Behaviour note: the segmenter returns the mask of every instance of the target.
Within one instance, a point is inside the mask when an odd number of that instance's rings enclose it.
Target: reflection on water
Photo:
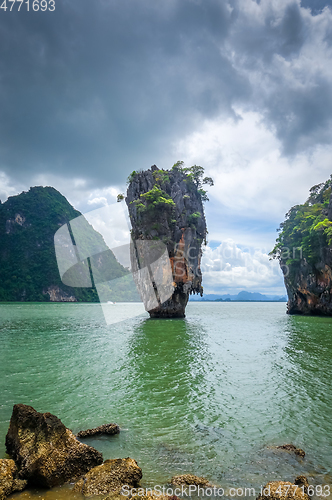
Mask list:
[[[199,320],[197,323],[180,319],[170,320],[147,319],[136,326],[129,341],[130,345],[129,356],[130,362],[128,378],[130,382],[125,392],[134,404],[137,422],[144,423],[144,430],[140,429],[139,433],[144,438],[146,446],[146,455],[143,460],[146,464],[147,476],[159,481],[167,481],[174,473],[192,468],[198,452],[195,429],[191,426],[193,412],[204,412],[203,395],[208,395],[212,389],[207,382],[207,373],[212,369],[211,359],[205,339],[206,333]]]
[[[167,320],[148,319],[137,326],[130,341],[129,359],[131,360],[129,371],[131,383],[129,390],[143,418],[154,421],[155,432],[159,426],[159,434],[167,437],[169,432],[176,433],[181,436],[183,429],[188,427],[188,417],[200,394],[205,393],[209,390],[206,383],[206,374],[210,357],[204,339],[204,330],[196,325],[183,320]]]
[[[65,424],[74,431],[116,421],[122,428],[120,435],[91,438],[84,440],[105,454],[103,458],[134,457],[143,469],[143,485],[165,484],[173,474],[190,472],[208,477],[212,482],[225,486],[259,486],[273,479],[294,480],[296,475],[305,473],[314,484],[329,482],[332,464],[332,391],[331,386],[332,318],[289,317],[285,313],[285,305],[276,303],[189,303],[185,320],[163,320],[136,318],[114,325],[105,324],[100,306],[79,304],[0,304],[0,455],[4,455],[4,440],[13,404],[19,402],[30,404],[40,411],[50,411],[60,417]],[[20,493],[16,498],[73,498],[67,486],[53,492]],[[305,460],[277,450],[274,446],[291,442],[306,450]]]

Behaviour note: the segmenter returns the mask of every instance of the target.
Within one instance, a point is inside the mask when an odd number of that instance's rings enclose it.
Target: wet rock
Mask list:
[[[0,500],[4,500],[7,496],[15,492],[21,491],[27,486],[27,481],[18,478],[18,470],[16,466],[14,461],[9,459],[0,459]]]
[[[19,470],[19,478],[28,480],[29,484],[41,487],[51,487],[63,484],[80,476],[103,461],[101,453],[89,446],[79,442],[71,431],[67,429],[60,419],[50,413],[40,413],[30,406],[18,404],[14,406],[9,428],[6,438],[7,453],[14,459]]]
[[[286,445],[277,446],[277,449],[285,450],[286,451],[293,452],[297,455],[303,458],[305,457],[305,453],[303,449],[298,448],[292,444],[284,444]]]
[[[135,460],[129,458],[106,460],[103,464],[93,468],[82,477],[75,485],[73,489],[74,492],[78,492],[86,496],[111,494],[110,493],[118,495],[125,484],[130,488],[137,487],[142,476],[142,471]]]
[[[78,438],[83,438],[98,435],[112,435],[119,434],[120,432],[120,428],[117,424],[113,423],[109,423],[111,424],[105,424],[93,429],[89,429],[84,431],[80,431],[76,436]]]
[[[190,474],[183,474],[185,475],[174,476],[171,480],[171,484],[176,485],[187,485],[206,486],[210,486],[210,484],[208,480],[202,477],[200,477]]]
[[[257,500],[310,500],[310,498],[306,492],[302,490],[299,484],[294,484],[290,482],[278,481],[273,481],[268,483],[263,487],[262,492],[257,498]],[[299,476],[296,479],[302,478],[301,481],[306,481],[306,484],[308,484],[307,479],[303,476]]]
[[[308,493],[308,490],[309,484],[307,479],[306,476],[302,475],[298,475],[300,476],[297,476],[294,482],[294,484],[300,486],[298,487],[303,487],[303,491],[306,493]]]

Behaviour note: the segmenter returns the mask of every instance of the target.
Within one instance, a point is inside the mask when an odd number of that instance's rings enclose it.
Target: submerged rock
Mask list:
[[[18,478],[18,470],[16,466],[14,461],[10,459],[0,459],[0,500],[3,500],[12,493],[22,491],[27,485],[27,481]]]
[[[83,438],[98,435],[112,435],[119,434],[120,432],[120,428],[117,424],[113,423],[109,423],[111,424],[105,424],[100,426],[96,428],[90,429],[84,431],[80,431],[76,436],[78,438]]]
[[[171,480],[171,484],[176,485],[186,485],[205,486],[210,486],[210,484],[208,480],[202,477],[200,477],[190,474],[183,474],[185,475],[174,476]]]
[[[201,182],[212,182],[212,179],[196,181],[181,168],[174,168],[170,171],[159,170],[154,164],[149,170],[141,172],[133,172],[128,188],[126,200],[132,225],[131,263],[135,282],[146,308],[151,317],[184,317],[189,295],[193,293],[203,295],[201,268],[202,245],[206,238],[207,231],[202,201],[204,190],[198,188]]]
[[[305,483],[308,487],[308,482],[306,476],[298,476],[294,483],[281,481],[273,481],[268,483],[262,488],[262,492],[257,498],[257,500],[310,500],[305,488],[302,490],[301,486],[305,486]],[[300,481],[297,484],[296,481]]]
[[[300,486],[298,487],[303,487],[303,491],[308,494],[308,490],[309,484],[307,479],[306,476],[302,475],[298,475],[300,476],[297,476],[294,482],[294,484]]]
[[[14,459],[19,470],[19,478],[28,480],[29,484],[45,487],[51,487],[62,484],[80,476],[93,467],[102,463],[103,459],[101,453],[89,446],[79,442],[71,431],[64,426],[60,419],[50,413],[40,413],[30,406],[19,404],[14,405],[9,428],[6,438],[7,453]]]
[[[285,450],[286,451],[293,452],[297,455],[303,458],[305,457],[305,453],[303,449],[298,448],[292,444],[287,444],[283,445],[277,446],[277,449]]]
[[[75,485],[73,489],[74,492],[78,492],[86,496],[99,495],[103,495],[111,493],[116,494],[120,494],[121,489],[125,484],[129,487],[137,487],[142,477],[142,471],[135,460],[128,458],[120,459],[106,460],[103,464],[93,468],[82,477]]]

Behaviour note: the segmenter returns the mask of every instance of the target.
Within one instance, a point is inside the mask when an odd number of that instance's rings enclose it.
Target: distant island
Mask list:
[[[235,295],[225,294],[221,295],[215,294],[205,294],[203,298],[191,297],[190,301],[221,302],[234,302],[232,301],[241,302],[287,302],[287,296],[274,296],[266,295],[256,292],[242,291]]]

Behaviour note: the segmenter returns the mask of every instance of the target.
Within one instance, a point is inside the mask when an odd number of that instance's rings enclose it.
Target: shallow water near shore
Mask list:
[[[208,478],[212,483],[225,487],[254,487],[258,495],[260,486],[271,480],[293,480],[298,474],[306,474],[311,484],[332,484],[332,318],[289,316],[285,314],[286,303],[188,303],[186,320],[151,320],[145,315],[114,324],[106,325],[100,304],[14,303],[0,305],[0,457],[5,457],[5,440],[13,405],[18,402],[30,405],[40,412],[48,411],[58,416],[73,432],[111,422],[117,422],[122,430],[118,436],[91,438],[83,440],[102,452],[105,459],[133,457],[143,470],[142,486],[165,485],[174,474],[191,473]],[[60,500],[81,498],[67,486],[51,491],[28,491],[12,496],[18,499]],[[306,457],[302,459],[273,447],[290,442],[306,451]]]

